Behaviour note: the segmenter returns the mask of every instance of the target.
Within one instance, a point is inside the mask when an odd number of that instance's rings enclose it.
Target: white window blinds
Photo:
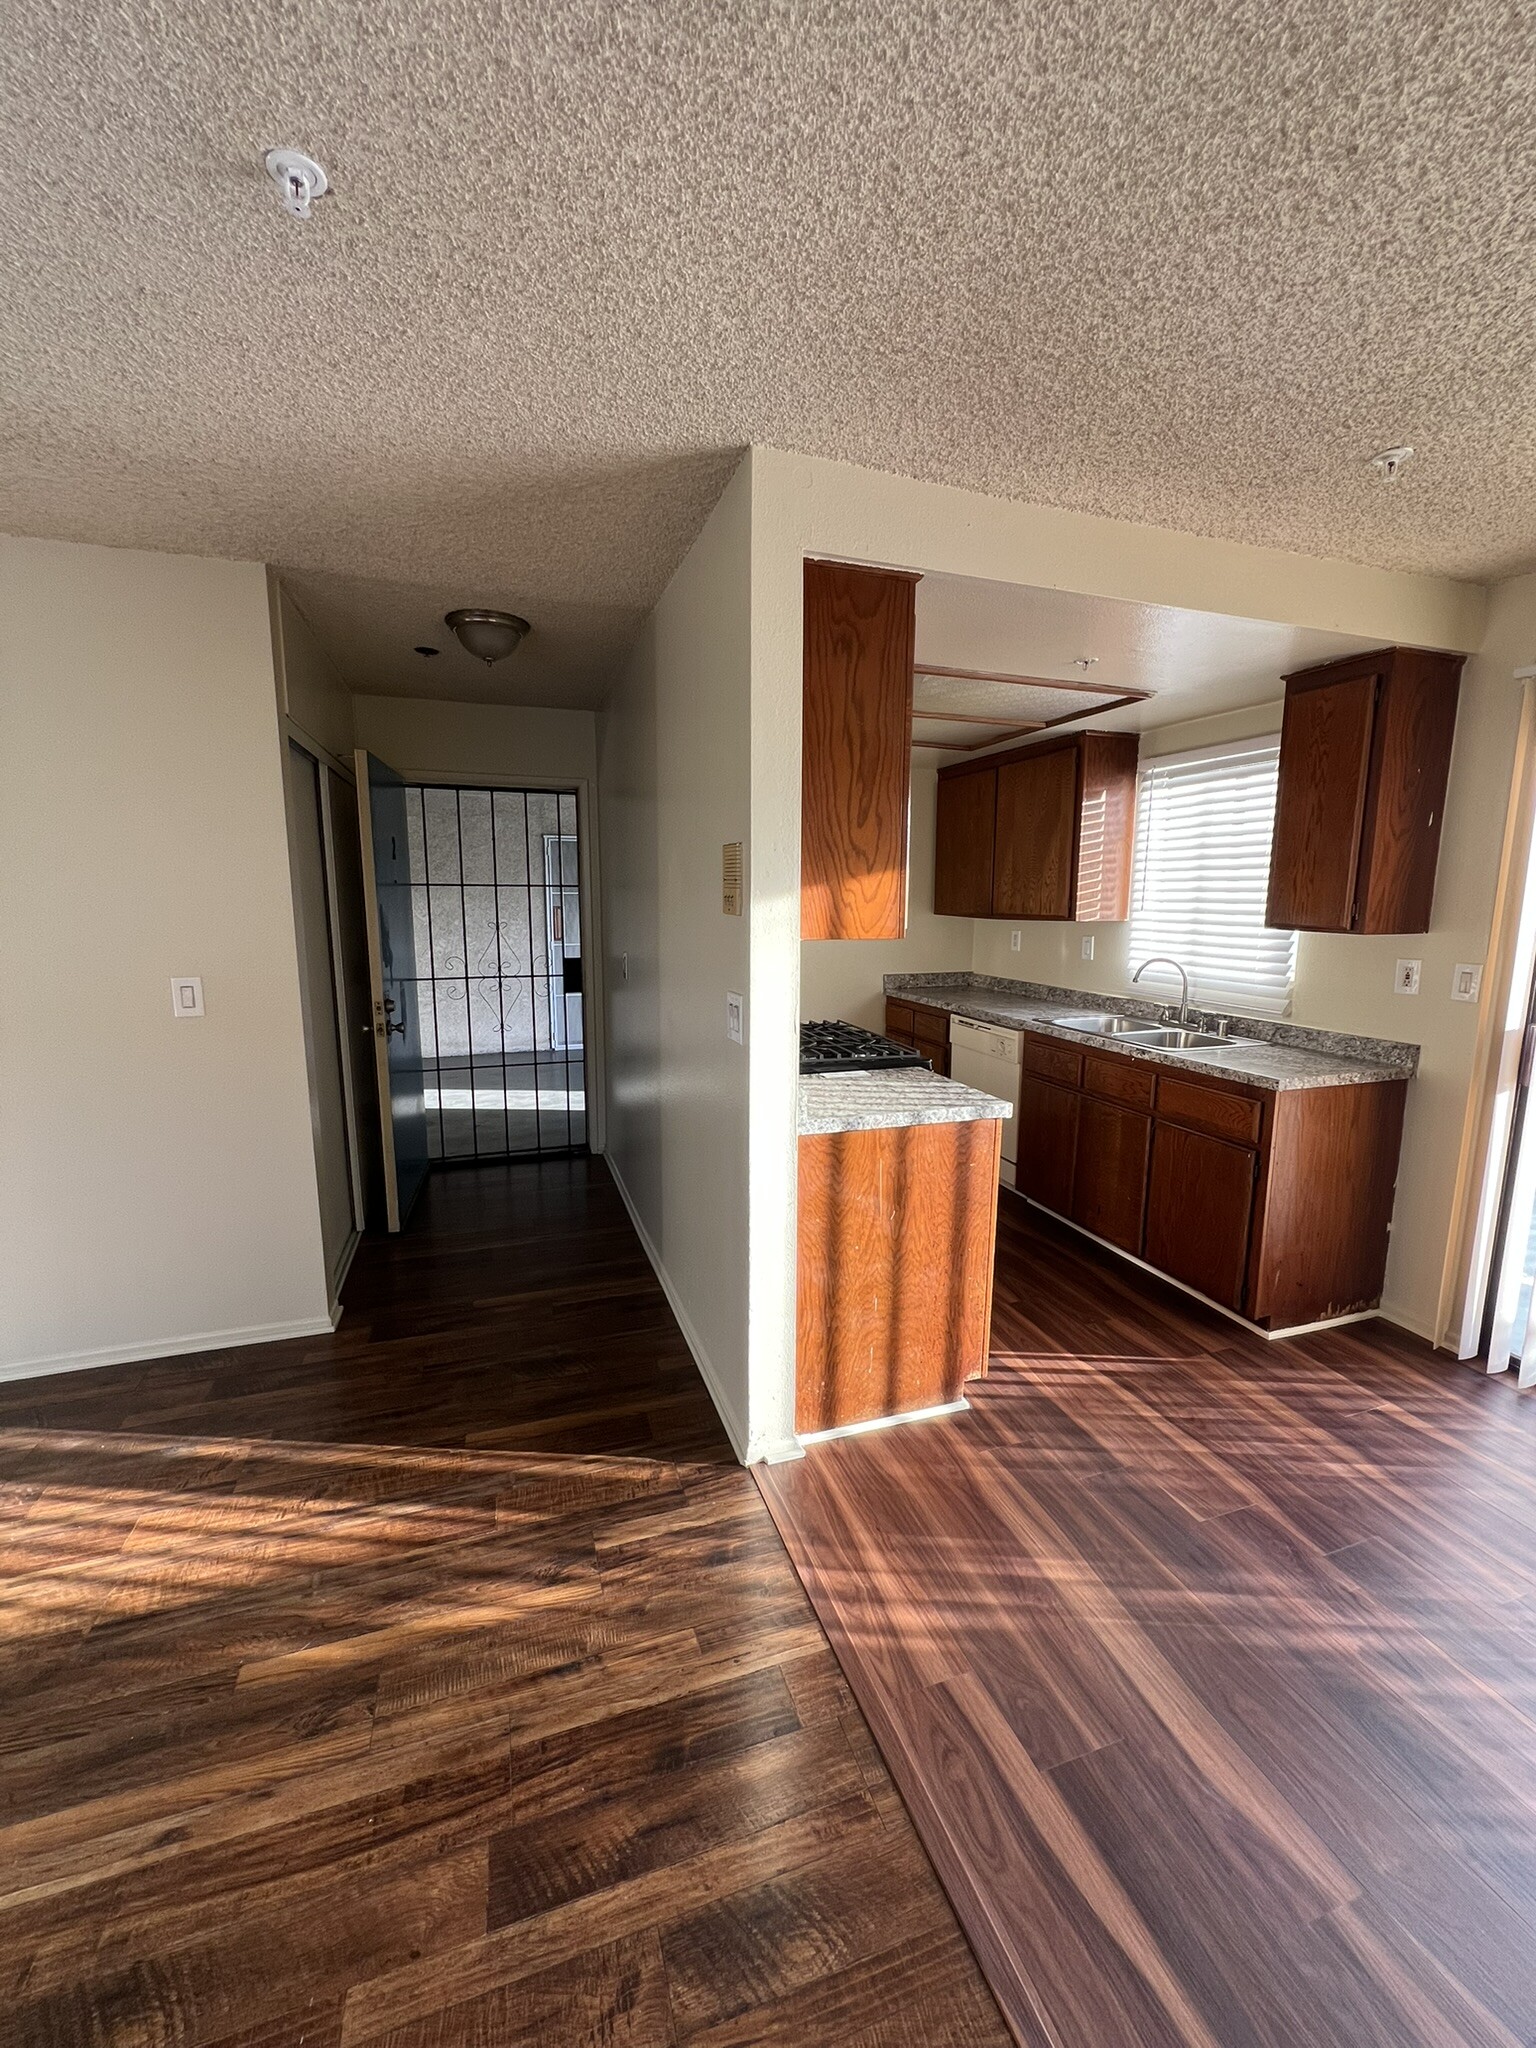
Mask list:
[[[1289,1009],[1295,973],[1296,934],[1265,928],[1265,913],[1278,769],[1278,738],[1237,742],[1147,761],[1140,771],[1130,947],[1130,970],[1153,956],[1170,956],[1187,968],[1193,1000],[1204,1007],[1262,1016],[1284,1016]],[[1177,994],[1179,977],[1167,968],[1154,967],[1144,976],[1137,991]]]

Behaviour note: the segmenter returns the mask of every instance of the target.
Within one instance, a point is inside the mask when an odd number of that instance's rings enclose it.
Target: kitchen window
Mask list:
[[[1206,1008],[1267,1017],[1288,1015],[1295,977],[1296,933],[1267,928],[1265,918],[1279,760],[1277,736],[1214,746],[1144,761],[1140,771],[1130,942],[1130,968],[1154,956],[1171,956],[1188,970],[1192,1000]],[[1167,968],[1154,967],[1143,978],[1139,990],[1177,995],[1179,978]]]

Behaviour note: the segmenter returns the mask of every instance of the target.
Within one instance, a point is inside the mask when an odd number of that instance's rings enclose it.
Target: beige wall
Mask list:
[[[907,934],[901,941],[802,941],[800,959],[800,1017],[807,1019],[840,1019],[878,1030],[884,1026],[883,979],[884,975],[970,968],[973,948],[972,920],[935,916],[932,907],[937,765],[920,757],[914,761],[910,813],[910,850]]]
[[[596,777],[596,714],[586,710],[547,709],[434,700],[358,695],[352,699],[353,744],[367,748],[407,778],[529,778],[533,783],[590,782]]]
[[[0,539],[0,618],[4,618],[0,750],[0,942],[10,988],[0,1166],[0,1243],[5,1272],[0,1371],[94,1363],[329,1329],[310,1123],[267,594],[262,566],[20,539]],[[178,973],[203,976],[207,1015],[199,1021],[172,1017],[169,980]]]
[[[1292,1022],[1420,1044],[1421,1066],[1410,1093],[1383,1310],[1390,1318],[1424,1336],[1432,1336],[1450,1221],[1450,1206],[1476,1033],[1478,1006],[1450,999],[1454,966],[1485,959],[1519,710],[1514,668],[1536,661],[1536,578],[1528,575],[1493,590],[1484,649],[1469,659],[1464,673],[1430,933],[1376,938],[1300,934]],[[1091,927],[1056,924],[1024,925],[1021,953],[1010,952],[1008,924],[977,921],[974,966],[985,972],[1115,994],[1130,989],[1129,925],[1094,926],[1096,960],[1082,962],[1079,942]],[[1282,702],[1219,718],[1159,728],[1143,736],[1144,757],[1279,729]],[[1396,995],[1392,983],[1398,958],[1422,960],[1421,991],[1415,998]]]
[[[796,1079],[792,1024],[799,1012],[798,841],[802,558],[819,553],[920,571],[953,573],[1262,619],[1391,641],[1464,650],[1478,646],[1488,618],[1487,594],[1478,586],[1321,560],[1013,502],[766,449],[752,451],[753,976],[760,1038],[769,1013],[783,1033],[753,1066],[751,1111],[753,1412],[783,1414],[792,1400],[794,1329],[794,1114]],[[1018,955],[1002,971],[1018,973]],[[792,988],[792,1003],[773,992]]]
[[[749,999],[745,1047],[726,1038],[726,991],[750,995],[750,920],[721,910],[721,845],[750,838],[750,474],[743,464],[646,623],[601,720],[599,774],[608,1060],[608,1155],[739,1454],[750,1457],[764,1448],[748,1393],[748,1067],[759,1027]]]

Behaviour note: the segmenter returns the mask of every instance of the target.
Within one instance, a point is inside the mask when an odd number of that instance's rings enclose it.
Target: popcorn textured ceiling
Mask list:
[[[1493,578],[1536,557],[1536,61],[1530,8],[1491,0],[1049,0],[1029,9],[977,0],[610,0],[531,4],[13,0],[7,23],[7,173],[0,204],[10,282],[0,320],[0,525],[31,533],[274,561],[359,688],[592,703],[749,442],[763,442],[1009,496],[1397,567]],[[455,603],[501,604],[534,620],[526,647],[495,671],[410,653]],[[282,214],[260,158],[274,142],[316,154],[335,187],[306,225]],[[1401,440],[1422,451],[1400,483],[1382,486],[1364,458]]]

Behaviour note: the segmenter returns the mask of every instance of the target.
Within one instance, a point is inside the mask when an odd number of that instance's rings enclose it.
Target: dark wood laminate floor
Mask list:
[[[0,2041],[14,2048],[522,2048],[857,2044],[857,2048],[1004,2048],[1007,2036],[749,1475],[738,1468],[604,1168],[580,1161],[443,1174],[407,1237],[362,1248],[337,1337],[30,1381],[0,1389]]]
[[[1054,2048],[1502,2048],[1536,2041],[1536,1405],[1377,1322],[1271,1347],[1004,1197],[991,1371],[969,1415],[831,1444],[758,1475],[859,1699],[1019,2041]]]

